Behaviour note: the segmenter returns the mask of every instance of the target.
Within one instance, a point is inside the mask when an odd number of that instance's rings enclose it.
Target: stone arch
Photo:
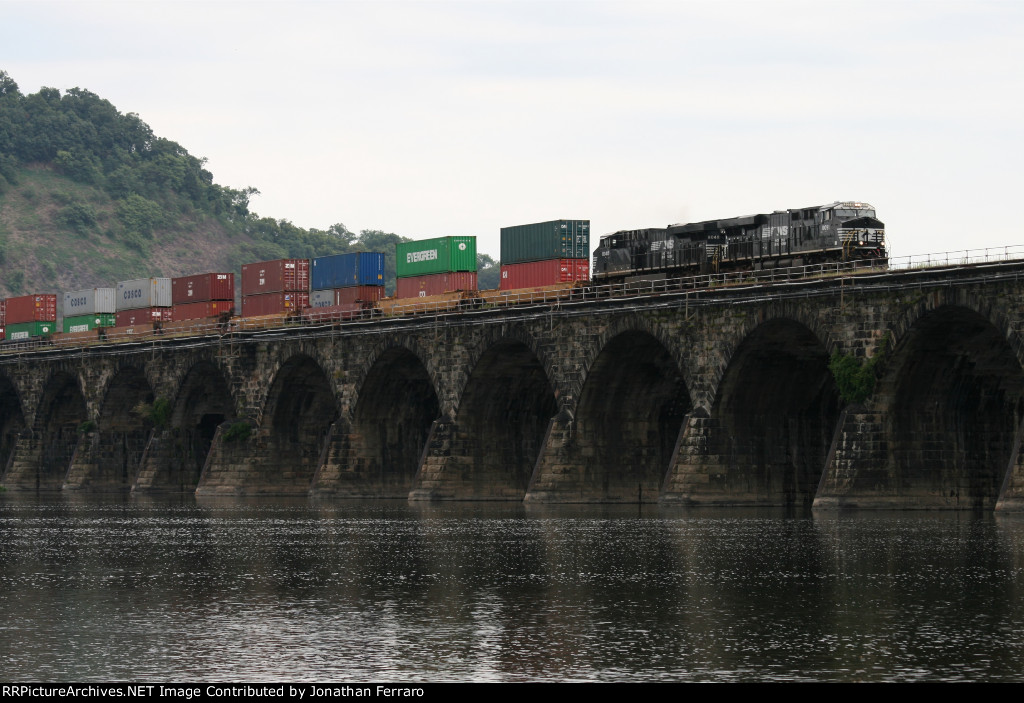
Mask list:
[[[69,484],[81,486],[87,484],[99,488],[128,490],[133,483],[153,427],[151,412],[155,398],[152,386],[144,368],[126,365],[120,367],[110,379],[102,395],[95,432],[90,433],[89,451],[76,460],[82,470],[76,469],[74,477],[69,477]]]
[[[378,351],[362,378],[351,415],[351,432],[347,448],[346,477],[349,492],[384,497],[406,497],[412,487],[432,425],[441,413],[439,397],[427,367],[417,354],[404,345],[395,344]]]
[[[906,317],[897,329],[900,333],[885,364],[885,373],[875,389],[875,403],[884,412],[888,467],[894,493],[922,504],[960,508],[992,508],[997,500],[1012,454],[1015,435],[1024,415],[1024,376],[1020,356],[1002,328],[978,308],[935,298],[908,327]]]
[[[13,380],[3,373],[0,377],[0,476],[5,475],[10,462],[14,458],[17,441],[26,427],[26,421],[20,393]]]
[[[576,408],[574,437],[576,462],[582,472],[581,493],[609,501],[651,501],[656,499],[668,468],[683,421],[692,404],[688,389],[680,366],[664,343],[649,332],[633,328],[622,331],[609,339],[589,367]]]
[[[458,431],[453,443],[461,448],[465,469],[462,473],[471,479],[463,497],[521,499],[525,496],[550,420],[558,411],[557,395],[549,371],[532,348],[517,335],[496,340],[478,356],[464,387],[455,420]]]
[[[82,389],[79,377],[67,371],[59,371],[52,374],[45,384],[40,402],[37,407],[34,434],[39,444],[39,457],[35,470],[35,486],[40,489],[58,489],[62,487],[80,438],[80,429],[88,419],[86,396]]]
[[[545,346],[541,344],[537,337],[523,326],[510,324],[490,326],[471,348],[468,360],[458,386],[458,394],[460,407],[468,387],[470,379],[485,355],[493,354],[495,347],[499,345],[516,345],[528,351],[552,388],[556,398],[571,393],[571,389],[559,387],[559,374],[554,361]]]
[[[823,325],[818,316],[808,315],[804,306],[787,301],[780,301],[768,303],[745,311],[740,319],[733,319],[727,329],[731,332],[718,348],[717,353],[707,365],[711,373],[708,378],[711,394],[707,410],[716,402],[721,392],[720,388],[741,346],[748,341],[757,330],[766,324],[782,320],[787,321],[813,336],[829,355],[838,348],[830,327]]]
[[[840,412],[839,393],[829,367],[829,353],[826,343],[804,324],[788,317],[763,319],[751,329],[733,350],[719,381],[709,423],[713,429],[709,438],[717,447],[708,453],[719,458],[720,463],[710,472],[708,489],[721,495],[723,500],[766,505],[811,504],[824,469]]]
[[[696,375],[692,360],[682,353],[683,341],[679,335],[650,320],[647,315],[638,314],[629,316],[615,316],[588,345],[581,361],[582,371],[575,392],[576,398],[580,397],[590,372],[598,358],[603,354],[612,340],[623,335],[644,334],[654,339],[665,351],[673,361],[682,380],[688,390],[696,387]]]
[[[236,418],[235,403],[228,380],[220,367],[210,359],[200,359],[191,365],[181,379],[171,405],[168,427],[171,436],[164,438],[172,444],[166,465],[154,481],[154,487],[189,491],[196,488],[218,426]]]
[[[404,336],[386,339],[375,345],[350,374],[357,392],[353,400],[353,409],[358,403],[369,376],[377,367],[383,357],[388,356],[393,358],[395,354],[408,355],[425,371],[426,378],[438,399],[442,414],[452,412],[450,397],[451,393],[447,392],[443,384],[443,375],[433,361],[435,355],[416,339]]]
[[[260,434],[266,444],[266,453],[262,458],[253,477],[258,485],[253,487],[257,492],[280,493],[308,492],[317,469],[331,429],[339,414],[339,403],[329,378],[319,363],[308,354],[298,353],[288,358],[278,369],[270,386],[264,406]]]

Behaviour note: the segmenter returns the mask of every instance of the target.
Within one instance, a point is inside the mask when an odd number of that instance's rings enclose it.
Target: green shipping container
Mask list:
[[[62,330],[64,333],[68,333],[90,331],[99,327],[112,327],[116,326],[116,314],[101,314],[78,316],[63,319]]]
[[[476,236],[451,236],[413,242],[404,242],[396,245],[396,274],[398,278],[453,272],[473,272],[477,271]]]
[[[54,322],[28,322],[11,324],[6,326],[6,340],[10,341],[23,340],[35,337],[47,336],[54,333],[56,326]]]
[[[506,265],[556,259],[590,259],[590,220],[557,220],[546,222],[501,228],[501,264]]]

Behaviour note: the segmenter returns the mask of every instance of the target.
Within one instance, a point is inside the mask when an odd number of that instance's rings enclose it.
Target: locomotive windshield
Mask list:
[[[835,210],[836,216],[841,219],[851,219],[861,217],[869,217],[874,218],[876,215],[874,209],[848,209],[844,208]]]

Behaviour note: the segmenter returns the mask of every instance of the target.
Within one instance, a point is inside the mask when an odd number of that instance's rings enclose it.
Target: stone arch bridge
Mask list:
[[[416,500],[522,500],[540,502],[654,502],[700,505],[788,505],[1018,510],[1024,503],[1024,460],[1019,452],[1024,424],[1024,261],[989,266],[910,271],[791,284],[619,298],[410,318],[85,348],[0,353],[0,469],[6,490],[181,491],[203,494],[308,494],[349,498],[398,497]],[[854,404],[843,398],[828,362],[837,353],[870,365],[877,380],[870,395]]]

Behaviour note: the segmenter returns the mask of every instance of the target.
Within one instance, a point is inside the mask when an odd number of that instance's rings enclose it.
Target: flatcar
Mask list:
[[[601,237],[599,247],[594,251],[593,281],[598,284],[655,278],[694,275],[730,270],[757,270],[804,265],[829,261],[887,260],[883,223],[877,219],[875,208],[864,202],[838,201],[830,204],[720,220],[670,225],[666,227],[621,231]]]

